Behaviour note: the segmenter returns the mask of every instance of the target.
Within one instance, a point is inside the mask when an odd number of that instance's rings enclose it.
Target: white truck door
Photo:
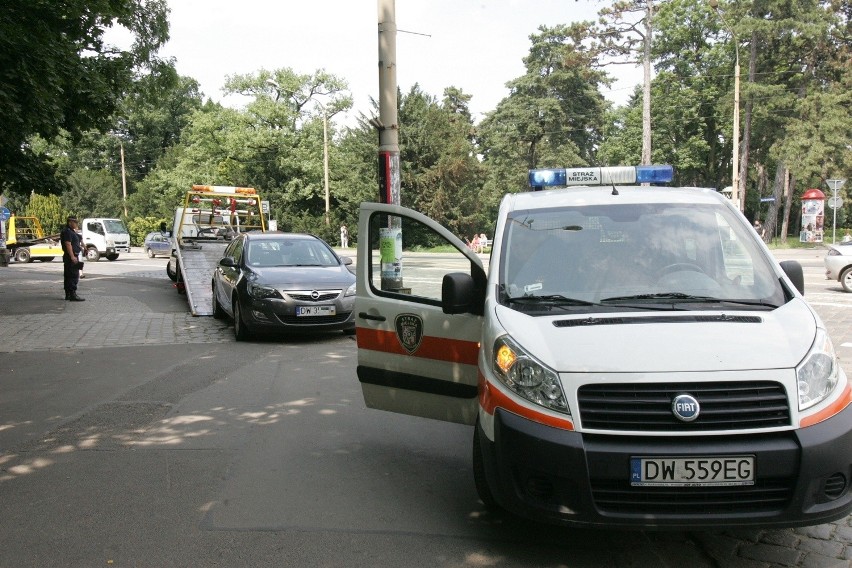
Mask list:
[[[427,217],[409,209],[376,203],[362,203],[360,211],[358,241],[356,316],[358,352],[358,376],[367,407],[459,423],[474,424],[477,412],[478,357],[486,276],[480,258],[450,232]],[[445,275],[451,274],[474,287],[469,308],[461,308],[466,313],[446,314],[442,307],[442,282]]]

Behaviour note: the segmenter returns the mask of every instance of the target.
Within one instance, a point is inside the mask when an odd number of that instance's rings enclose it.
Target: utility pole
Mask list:
[[[123,202],[125,220],[128,218],[128,213],[126,199],[127,201],[126,177],[124,155],[123,144],[124,143],[120,141],[121,172],[122,180]]]
[[[323,116],[323,142],[324,144],[323,151],[324,185],[325,195],[325,224],[330,226],[330,202],[329,179],[328,129],[327,122],[327,113],[325,107],[321,105]]]
[[[397,205],[401,205],[400,186],[400,164],[398,134],[396,44],[395,0],[378,0],[379,117],[370,122],[379,129],[379,145],[378,162],[380,186],[379,190],[381,202]],[[403,291],[402,269],[402,233],[401,218],[391,216],[387,228],[380,229],[381,286],[383,290]]]

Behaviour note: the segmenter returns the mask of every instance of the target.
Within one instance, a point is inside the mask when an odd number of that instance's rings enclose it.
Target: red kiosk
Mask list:
[[[810,188],[805,191],[801,198],[802,206],[802,217],[800,237],[800,242],[817,243],[823,242],[824,222],[824,215],[825,195],[821,190],[814,188]]]

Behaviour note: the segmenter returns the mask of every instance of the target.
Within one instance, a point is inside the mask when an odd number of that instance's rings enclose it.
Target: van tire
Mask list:
[[[89,262],[96,262],[100,260],[100,254],[96,247],[88,247],[85,252],[86,260]]]
[[[474,431],[472,456],[474,481],[477,493],[479,498],[487,509],[496,509],[500,507],[495,500],[486,476],[483,454],[479,438],[479,420],[478,417]]]
[[[118,259],[119,258],[119,254],[117,253],[112,253],[114,254],[110,254],[106,255],[107,260],[112,261],[114,261]]]

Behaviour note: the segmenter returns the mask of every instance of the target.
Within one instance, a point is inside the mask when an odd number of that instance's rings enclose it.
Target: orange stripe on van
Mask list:
[[[800,420],[800,427],[807,427],[823,421],[837,414],[848,406],[852,401],[852,385],[848,384],[847,385],[841,396],[833,403],[821,411],[805,417]]]
[[[540,424],[564,430],[574,430],[574,425],[571,419],[555,417],[551,415],[536,411],[520,404],[496,388],[492,387],[480,371],[478,380],[479,386],[479,399],[481,407],[489,414],[493,415],[498,407]]]
[[[422,358],[472,365],[477,365],[478,361],[479,343],[463,340],[428,336],[424,336],[418,349],[411,354],[402,347],[395,332],[358,327],[356,332],[358,348]]]

